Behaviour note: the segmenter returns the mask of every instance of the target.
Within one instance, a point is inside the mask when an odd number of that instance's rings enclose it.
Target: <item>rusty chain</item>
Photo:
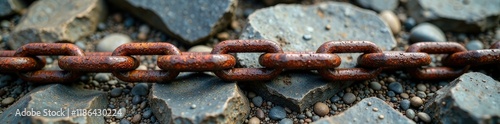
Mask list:
[[[164,82],[175,79],[180,72],[193,72],[210,71],[223,80],[242,81],[271,80],[285,70],[317,70],[320,75],[329,80],[339,81],[346,80],[368,80],[374,78],[383,70],[398,69],[406,69],[412,77],[419,79],[434,79],[455,78],[466,72],[472,66],[491,64],[500,64],[500,42],[493,44],[490,49],[467,51],[461,44],[450,42],[422,42],[411,45],[406,51],[383,51],[370,41],[333,41],[327,42],[320,46],[316,52],[283,52],[279,45],[269,40],[228,40],[215,45],[211,53],[204,53],[182,52],[172,44],[166,43],[132,43],[121,45],[112,52],[84,52],[75,45],[67,43],[31,43],[23,46],[14,51],[0,51],[0,73],[17,73],[23,80],[40,83],[61,83],[75,81],[84,73],[105,72],[110,72],[120,80],[130,82]],[[240,53],[242,52],[264,52],[258,59],[263,68],[236,68],[237,58],[229,53]],[[131,55],[160,55],[157,59],[157,66],[163,70],[135,70],[140,64],[139,60]],[[358,58],[356,68],[336,68],[341,64],[341,59],[336,53],[364,53]],[[42,70],[46,63],[43,57],[47,55],[62,55],[57,63],[62,70]],[[442,67],[427,67],[431,62],[430,54],[448,54],[442,60]]]

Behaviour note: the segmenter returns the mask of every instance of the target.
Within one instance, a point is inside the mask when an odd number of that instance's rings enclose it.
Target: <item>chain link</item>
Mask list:
[[[132,43],[121,45],[112,52],[84,52],[73,44],[63,43],[35,43],[27,44],[14,51],[0,51],[0,73],[17,73],[23,80],[40,83],[66,83],[78,79],[83,73],[110,72],[120,80],[130,82],[165,82],[175,79],[180,72],[196,72],[209,71],[214,72],[220,79],[234,81],[247,81],[270,80],[286,70],[317,70],[320,75],[329,80],[339,81],[346,80],[367,80],[375,77],[383,70],[406,69],[412,77],[419,79],[436,79],[455,78],[466,72],[470,66],[493,64],[500,64],[500,42],[493,43],[490,49],[467,51],[461,44],[450,42],[424,42],[413,44],[405,51],[382,51],[374,43],[367,41],[333,41],[327,42],[320,46],[316,52],[305,51],[299,52],[284,52],[275,42],[267,40],[228,40],[215,45],[213,50],[209,53],[182,52],[172,44],[166,43]],[[263,68],[237,68],[237,57],[228,53],[240,53],[242,52],[265,52],[258,59]],[[160,55],[157,59],[157,65],[161,70],[136,70],[140,64],[139,60],[131,55]],[[341,59],[336,53],[364,53],[357,58],[357,66],[353,68],[337,68],[341,63]],[[57,63],[63,71],[41,70],[46,65],[44,55],[62,55]],[[430,54],[447,54],[442,60],[442,67],[428,67],[431,62]]]

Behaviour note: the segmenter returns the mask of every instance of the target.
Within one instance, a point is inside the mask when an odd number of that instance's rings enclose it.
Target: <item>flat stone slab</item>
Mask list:
[[[470,72],[463,75],[448,84],[448,85],[437,91],[435,97],[429,100],[424,107],[424,111],[426,111],[436,123],[494,123],[500,121],[500,82],[499,82],[484,74],[475,72]]]
[[[13,14],[16,13],[20,13],[21,10],[26,8],[28,6],[25,0],[0,0],[0,17],[8,16]]]
[[[320,45],[328,41],[339,40],[364,40],[371,41],[384,50],[391,50],[396,44],[389,27],[380,19],[375,12],[369,10],[365,10],[346,3],[330,2],[326,2],[321,4],[304,6],[300,5],[278,5],[271,7],[258,10],[253,13],[249,16],[248,26],[242,31],[241,39],[267,39],[275,42],[280,45],[283,51],[316,51]],[[252,89],[259,90],[255,92],[262,96],[269,96],[264,98],[282,106],[290,107],[290,109],[303,111],[305,107],[328,98],[353,82],[333,82],[322,79],[320,79],[319,74],[308,73],[300,74],[283,74],[278,78],[268,82],[264,82]],[[258,61],[260,54],[256,53],[237,53],[238,63],[243,67],[255,68],[262,67]],[[340,54],[342,61],[340,68],[350,68],[355,66],[357,58],[361,53],[354,53],[350,54]],[[302,71],[306,73],[311,71]]]
[[[237,0],[111,0],[110,2],[123,8],[124,8],[144,21],[156,28],[190,44],[194,44],[207,39],[208,38],[224,28],[228,25],[234,15],[233,12],[235,11],[237,4]]]
[[[0,116],[0,123],[105,123],[104,116],[79,116],[70,114],[72,110],[83,109],[107,109],[106,105],[108,104],[107,93],[99,91],[82,89],[72,86],[68,86],[60,84],[49,84],[34,89],[26,95],[21,98],[5,110]],[[36,116],[21,115],[23,111],[28,112],[41,112]],[[64,114],[49,112],[49,110],[63,113]]]
[[[248,83],[244,82],[239,84],[252,90],[257,93],[261,96],[266,100],[271,101],[276,104],[289,108],[294,111],[302,111],[316,103],[330,98],[335,94],[353,83],[352,81],[346,82],[339,82],[327,81],[323,79],[320,75],[310,72],[285,72],[276,78],[270,81],[264,82],[256,82]]]
[[[176,80],[165,84],[157,83],[153,84],[150,94],[149,99],[153,113],[161,123],[227,123],[231,124],[236,123],[242,123],[250,112],[250,109],[248,100],[242,92],[235,82],[226,82],[216,77],[204,74],[189,74],[179,76]]]
[[[96,29],[98,22],[104,18],[106,14],[106,11],[103,0],[41,0],[33,3],[26,14],[11,34],[9,41],[8,42],[11,49],[16,49],[25,44],[33,42],[49,42],[49,43],[62,41],[69,42],[73,42],[82,37],[92,34]]]
[[[500,20],[500,0],[409,0],[407,4],[408,11],[410,16],[414,18],[418,23],[426,22],[430,22],[436,25],[441,29],[445,31],[466,32],[481,32],[491,28],[495,28]]]
[[[366,98],[356,104],[345,111],[339,114],[332,117],[321,119],[313,123],[314,124],[365,124],[369,123],[388,124],[415,124],[415,122],[409,119],[391,107],[382,100],[378,98],[374,97],[369,97],[371,98]],[[375,111],[374,109],[378,109]]]

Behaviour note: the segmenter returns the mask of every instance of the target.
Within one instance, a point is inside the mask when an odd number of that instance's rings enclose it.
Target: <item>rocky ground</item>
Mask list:
[[[268,123],[290,124],[303,123],[459,123],[500,122],[499,93],[500,86],[498,68],[487,67],[473,67],[470,72],[455,79],[427,81],[415,79],[402,70],[384,72],[376,78],[364,81],[331,82],[323,79],[315,72],[287,72],[272,80],[263,83],[233,82],[226,82],[214,77],[209,73],[183,73],[174,81],[167,83],[124,82],[108,73],[90,73],[81,77],[79,81],[66,85],[55,84],[40,85],[35,82],[25,82],[14,74],[0,74],[0,123],[12,123],[39,120],[43,122],[108,123],[126,124],[131,123],[247,123],[251,124]],[[465,1],[443,0],[439,1],[425,0],[382,0],[385,2],[373,2],[366,0],[339,1],[317,0],[216,0],[210,2],[203,0],[180,0],[160,1],[123,0],[111,1],[89,0],[60,2],[53,0],[5,0],[0,2],[0,50],[15,49],[24,44],[37,41],[46,42],[65,41],[73,43],[85,51],[112,51],[121,44],[133,42],[155,42],[159,41],[172,43],[182,51],[194,51],[209,52],[215,44],[227,39],[267,39],[278,42],[284,51],[315,51],[324,41],[339,40],[365,40],[372,41],[385,51],[403,51],[413,43],[425,41],[443,42],[447,41],[460,43],[469,50],[486,49],[494,42],[500,40],[500,2],[495,0]],[[50,109],[68,108],[77,109],[115,109],[125,114],[114,116],[83,117],[72,116],[70,120],[62,120],[56,117],[34,118],[20,118],[11,113],[23,108]],[[255,59],[259,54],[237,54],[239,67],[260,67]],[[141,63],[138,70],[158,70],[156,63],[157,55],[140,57]],[[343,61],[351,57],[351,61],[342,62],[341,68],[354,67],[358,54],[341,55]],[[58,56],[48,56],[46,70],[57,70]],[[437,55],[430,66],[439,66],[440,57]]]

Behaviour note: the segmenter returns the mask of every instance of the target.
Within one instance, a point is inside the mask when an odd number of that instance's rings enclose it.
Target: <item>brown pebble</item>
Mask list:
[[[141,121],[141,114],[136,114],[136,116],[135,114],[131,120],[132,123],[137,123]]]
[[[329,108],[326,104],[319,102],[315,104],[313,110],[314,108],[314,111],[317,115],[322,117],[323,116],[324,116],[329,113]]]
[[[248,124],[260,124],[260,119],[256,117],[252,117],[248,122]]]
[[[405,99],[408,99],[409,97],[410,96],[406,93],[401,93],[400,96]]]
[[[123,18],[121,14],[118,13],[113,15],[113,19],[114,21],[119,23],[122,22]]]
[[[306,121],[304,122],[312,122],[312,120],[308,118],[304,120]]]
[[[256,116],[260,119],[264,119],[265,117],[265,115],[263,111],[259,108],[256,110]]]
[[[241,30],[240,23],[239,22],[235,20],[236,21],[232,21],[231,24],[231,28],[235,30]]]
[[[225,32],[220,32],[222,33],[217,34],[217,38],[220,40],[225,40],[229,39],[229,33]]]
[[[423,105],[423,100],[419,97],[412,97],[410,100],[411,105],[415,107],[419,107]]]
[[[138,40],[147,40],[148,36],[147,37],[147,33],[142,33],[142,32],[137,35]]]

